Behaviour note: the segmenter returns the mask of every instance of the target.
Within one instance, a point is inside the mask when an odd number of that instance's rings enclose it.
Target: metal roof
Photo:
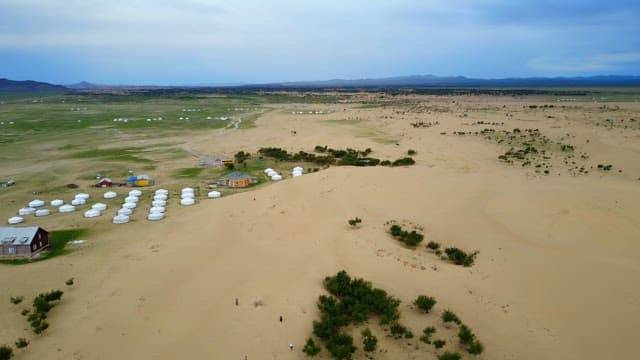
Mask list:
[[[0,245],[30,245],[36,234],[39,228],[40,227],[0,227]]]

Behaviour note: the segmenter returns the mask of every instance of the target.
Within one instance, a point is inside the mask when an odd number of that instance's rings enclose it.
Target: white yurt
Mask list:
[[[137,203],[139,200],[139,198],[135,196],[129,196],[124,199],[125,203]]]
[[[150,207],[149,213],[163,213],[165,212],[165,208],[161,206],[155,206],[151,208]]]
[[[50,210],[48,209],[40,209],[34,212],[36,217],[46,216],[50,215]]]
[[[97,210],[92,209],[90,210],[89,210],[84,213],[84,217],[89,218],[97,217],[101,215],[101,212]]]
[[[121,224],[128,223],[130,220],[129,216],[125,215],[121,215],[119,214],[113,218],[113,223],[116,224]]]
[[[298,171],[302,173],[303,172],[303,168],[299,166],[297,166],[293,168],[293,171],[296,172]]]
[[[60,199],[55,199],[50,202],[51,206],[58,207],[64,204],[64,201]]]
[[[193,193],[194,191],[194,189],[189,187],[185,187],[187,188],[183,188],[181,192],[184,193]]]
[[[82,198],[76,198],[71,201],[71,205],[75,206],[82,205],[86,204],[86,200]]]
[[[137,204],[133,202],[127,202],[122,205],[122,208],[133,209],[135,209],[137,206]]]
[[[36,209],[35,209],[31,207],[27,207],[19,209],[18,214],[18,215],[22,216],[27,215],[31,215],[35,213]]]
[[[272,171],[267,172],[267,176],[272,177],[276,175],[278,175],[278,173],[277,172],[272,170]]]
[[[117,211],[118,216],[119,215],[123,215],[127,216],[132,214],[132,209],[126,208],[122,208]]]
[[[274,172],[275,171],[271,168],[268,168],[264,170],[264,173],[267,174],[270,172]]]
[[[8,219],[8,223],[13,225],[14,224],[18,224],[23,222],[24,220],[25,219],[19,216],[15,216]]]
[[[167,196],[166,195],[158,194],[153,197],[153,201],[165,201],[167,200]]]
[[[191,198],[192,199],[194,198],[194,194],[192,193],[185,193],[181,194],[181,199]]]
[[[282,180],[282,176],[277,174],[272,176],[271,175],[271,179],[274,181],[277,181]]]
[[[89,199],[90,195],[86,193],[78,193],[80,194],[76,194],[75,197],[77,199],[82,199],[86,200]]]
[[[76,210],[75,206],[66,204],[59,207],[58,210],[61,213],[67,213],[72,212]]]
[[[164,206],[162,207],[166,206],[166,201],[162,200],[156,200],[152,201],[152,206]]]
[[[129,196],[131,196],[140,197],[142,194],[143,193],[139,190],[132,190],[129,192]]]
[[[147,217],[148,220],[152,221],[156,221],[161,220],[164,218],[164,214],[162,213],[150,213]]]
[[[155,192],[156,195],[165,195],[165,196],[169,194],[169,191],[165,189],[157,189]]]
[[[196,201],[192,198],[183,198],[182,200],[181,198],[180,204],[184,206],[189,206],[194,204],[195,202]]]
[[[102,203],[95,203],[97,204],[93,204],[91,208],[93,210],[102,211],[106,210],[107,206],[106,204]]]
[[[107,191],[109,192],[105,192],[103,196],[106,199],[112,199],[117,197],[117,195],[116,193],[112,191]]]
[[[208,193],[208,198],[219,198],[221,197],[221,193],[217,191],[212,191]]]
[[[293,172],[292,175],[294,177],[298,177],[302,176],[302,173],[300,172]]]
[[[45,205],[45,202],[42,200],[37,199],[32,201],[27,205],[32,208],[41,207]]]

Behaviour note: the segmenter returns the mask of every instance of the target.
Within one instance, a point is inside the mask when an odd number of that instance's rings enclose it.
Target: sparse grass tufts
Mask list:
[[[24,297],[22,296],[17,296],[15,297],[10,297],[10,301],[11,303],[16,305],[21,303],[23,301]]]
[[[423,295],[419,295],[414,302],[414,303],[418,308],[426,313],[429,313],[430,311],[436,303],[437,301],[432,297],[427,296]]]

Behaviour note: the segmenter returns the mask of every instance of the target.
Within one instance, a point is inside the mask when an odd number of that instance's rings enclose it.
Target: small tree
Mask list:
[[[473,333],[470,328],[463,324],[460,328],[458,334],[459,339],[461,344],[465,345],[469,345],[470,344],[474,341],[475,337]]]
[[[235,167],[236,166],[232,163],[225,163],[225,167],[229,170],[233,170]]]
[[[306,343],[302,350],[305,354],[311,357],[315,356],[316,355],[321,352],[321,347],[315,343],[313,339],[312,338],[308,338]]]
[[[410,148],[407,152],[407,155],[413,156],[411,155],[415,155],[418,153],[415,150],[411,149]]]
[[[0,360],[9,360],[14,357],[13,349],[9,346],[5,345],[1,345],[3,346],[0,346]]]
[[[441,339],[439,339],[434,341],[433,340],[433,344],[436,349],[439,349],[443,347],[446,343],[446,341]]]
[[[363,348],[365,352],[372,352],[376,350],[377,346],[377,339],[372,333],[369,328],[365,328],[362,332],[363,340]]]
[[[356,218],[350,219],[348,221],[349,225],[353,227],[355,227],[362,222],[362,219],[355,217]]]
[[[414,306],[415,305],[420,309],[426,313],[429,313],[430,311],[436,303],[437,301],[432,297],[427,296],[423,295],[419,295],[414,302]]]
[[[468,346],[467,350],[470,354],[477,355],[481,354],[483,352],[484,348],[484,347],[480,341],[479,340],[475,340]]]

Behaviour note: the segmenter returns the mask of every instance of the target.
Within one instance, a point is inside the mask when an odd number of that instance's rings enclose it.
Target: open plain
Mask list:
[[[25,218],[24,226],[40,226],[48,230],[87,229],[83,245],[67,245],[68,254],[27,264],[0,264],[0,345],[25,336],[30,346],[17,351],[18,359],[305,359],[301,350],[319,316],[316,299],[324,293],[323,279],[345,269],[352,277],[364,278],[400,300],[401,322],[418,336],[396,341],[372,318],[367,325],[380,340],[373,359],[435,359],[444,349],[463,353],[465,359],[607,359],[636,357],[635,337],[640,318],[640,90],[612,89],[573,93],[429,95],[375,92],[299,92],[241,95],[182,94],[166,95],[98,94],[13,97],[0,100],[0,181],[15,179],[16,185],[0,189],[0,217],[4,221],[32,200],[72,199],[74,192],[86,192],[109,206],[106,214],[96,219],[82,218],[82,212]],[[111,202],[100,197],[106,190],[93,187],[97,174],[121,181],[130,171],[151,176],[156,185],[143,191],[142,207],[150,208],[152,189],[165,188],[171,191],[165,221],[149,222],[138,208],[129,224],[115,225],[110,221],[128,188],[112,188],[119,196]],[[313,153],[316,145],[339,149],[372,150],[370,156],[383,160],[403,158],[413,149],[413,166],[320,166],[308,163],[281,162],[257,155],[261,146]],[[227,172],[226,168],[198,167],[202,156],[232,157],[241,150],[252,154],[247,166],[236,164],[237,169],[255,174],[260,184],[244,190],[224,189],[222,199],[210,200],[200,195],[195,206],[180,207],[175,194],[184,185],[207,191],[210,181]],[[33,334],[21,312],[38,293],[59,288],[66,294],[49,315],[50,328],[41,335]],[[473,329],[486,348],[481,355],[471,355],[460,349],[454,327],[441,323],[440,314],[449,308]],[[479,252],[473,267],[461,267],[442,260],[425,248],[428,241]],[[409,222],[423,229],[425,241],[414,249],[402,245],[388,234],[387,221]],[[439,351],[417,339],[425,326],[435,326],[447,345]],[[421,293],[438,299],[431,314],[420,314],[411,303]],[[283,181],[271,182],[261,171],[270,166],[286,175]],[[359,326],[349,326],[358,348],[355,359],[364,359]],[[292,179],[289,171],[296,165],[320,169]],[[24,304],[10,304],[9,296],[25,296]],[[364,220],[355,228],[346,222],[355,216]],[[68,288],[63,282],[73,276],[75,284]],[[330,358],[324,348],[319,357]]]

